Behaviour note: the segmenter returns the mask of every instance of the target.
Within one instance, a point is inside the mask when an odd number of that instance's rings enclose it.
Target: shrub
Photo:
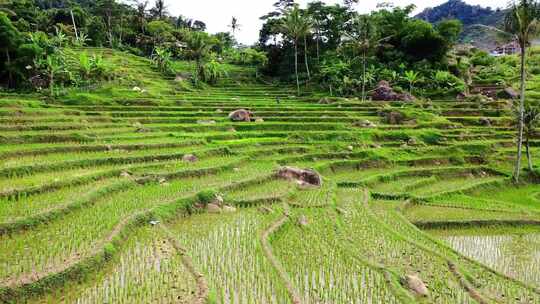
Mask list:
[[[197,200],[198,202],[204,205],[206,205],[210,203],[215,199],[218,194],[217,191],[213,190],[204,190],[196,194]]]

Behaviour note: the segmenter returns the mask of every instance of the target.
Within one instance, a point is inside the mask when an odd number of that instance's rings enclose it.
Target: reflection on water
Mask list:
[[[443,239],[459,252],[511,277],[533,285],[540,286],[540,233],[526,233],[512,234],[512,233],[492,235],[487,234],[481,235],[463,235],[462,233],[452,234],[449,230],[445,233],[437,232],[439,238]]]

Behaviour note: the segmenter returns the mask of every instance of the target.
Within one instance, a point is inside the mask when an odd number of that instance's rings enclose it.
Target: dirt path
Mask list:
[[[264,253],[277,272],[283,282],[284,283],[290,298],[293,304],[302,304],[300,297],[293,284],[290,278],[284,268],[278,260],[273,253],[271,245],[269,241],[269,237],[287,222],[290,218],[286,215],[285,215],[275,222],[262,233],[261,238],[261,243]]]
[[[206,280],[202,274],[196,270],[191,259],[187,253],[187,252],[182,246],[171,231],[163,225],[160,225],[160,227],[164,232],[171,243],[181,257],[182,263],[184,266],[190,273],[196,281],[197,289],[198,291],[192,303],[197,304],[203,304],[207,303],[208,296],[209,290]]]

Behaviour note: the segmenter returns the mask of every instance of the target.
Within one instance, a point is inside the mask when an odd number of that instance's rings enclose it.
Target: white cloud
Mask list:
[[[183,15],[187,17],[200,20],[206,23],[208,27],[208,31],[212,33],[224,31],[229,31],[228,25],[230,24],[232,16],[236,16],[242,26],[240,30],[237,34],[237,39],[241,42],[247,44],[251,44],[257,41],[262,22],[260,21],[260,17],[273,10],[272,4],[277,0],[189,0],[185,1],[175,0],[167,0],[168,11],[173,15]],[[427,7],[431,7],[439,5],[447,1],[445,0],[397,0],[392,2],[397,6],[405,6],[413,3],[417,7],[416,12],[420,11]],[[470,4],[478,4],[483,6],[500,7],[506,7],[508,0],[465,0]],[[361,12],[368,12],[375,9],[380,0],[361,0],[359,5],[357,5],[357,10]],[[296,1],[304,6],[311,1],[305,0]],[[342,1],[336,0],[323,1],[329,3],[342,3]]]

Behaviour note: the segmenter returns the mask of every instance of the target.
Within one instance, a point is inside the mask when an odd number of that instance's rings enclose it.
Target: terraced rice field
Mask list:
[[[0,113],[0,301],[7,303],[517,303],[540,303],[540,268],[539,264],[540,188],[534,184],[514,186],[509,182],[514,138],[507,101],[481,105],[452,100],[434,100],[430,104],[361,102],[354,99],[337,99],[330,103],[319,103],[319,94],[296,97],[289,87],[243,81],[254,71],[236,66],[228,80],[207,89],[191,91],[159,91],[157,97],[138,98],[131,94],[115,103],[80,105],[12,95],[2,95]],[[276,171],[284,165],[317,170],[324,183],[318,188],[299,186],[296,182],[277,178]],[[415,111],[433,119],[402,125],[388,125],[380,114],[382,110]],[[227,208],[210,213],[198,204],[208,189],[221,194]],[[250,109],[257,121],[232,123],[227,115],[236,109]],[[425,284],[429,293],[422,297],[403,281],[407,275],[417,275]],[[480,125],[480,117],[489,117],[494,122],[492,127]],[[362,128],[356,122],[371,120],[377,127]],[[185,155],[197,156],[194,162],[186,161]],[[503,227],[499,235],[488,227]],[[147,65],[148,77],[157,77]],[[173,80],[160,80],[173,88]],[[532,154],[539,153],[535,140]]]

